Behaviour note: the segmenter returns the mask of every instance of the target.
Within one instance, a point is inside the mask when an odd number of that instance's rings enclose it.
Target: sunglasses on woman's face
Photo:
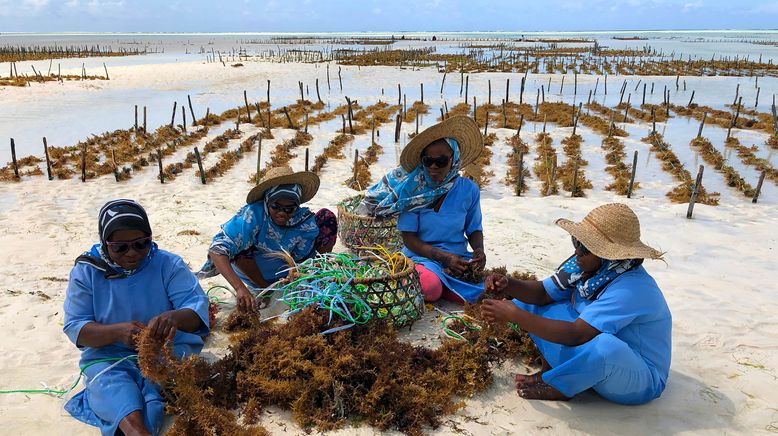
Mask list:
[[[127,252],[131,246],[135,251],[141,252],[149,248],[151,244],[152,238],[148,236],[129,241],[106,242],[107,245],[112,252],[119,254]]]
[[[284,212],[285,214],[290,215],[294,213],[297,209],[298,207],[297,205],[283,206],[276,202],[275,202],[271,204],[270,203],[270,208],[276,211]]]
[[[580,252],[580,255],[583,256],[588,255],[590,252],[581,242],[574,237],[572,237],[572,241],[574,248],[576,251],[576,253]]]
[[[422,156],[421,161],[424,166],[428,168],[434,165],[438,168],[443,168],[448,165],[451,158],[452,157],[443,155],[441,156],[434,157],[426,156]]]

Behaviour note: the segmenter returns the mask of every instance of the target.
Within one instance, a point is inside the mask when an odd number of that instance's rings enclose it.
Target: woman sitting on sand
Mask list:
[[[498,275],[487,277],[486,290],[506,293],[515,298],[513,302],[506,300],[485,300],[481,308],[485,319],[497,322],[514,322],[529,333],[544,358],[542,370],[534,375],[516,375],[516,387],[520,396],[527,399],[566,400],[591,387],[606,399],[620,404],[642,404],[659,397],[665,388],[671,357],[671,315],[661,291],[642,265],[644,258],[661,259],[662,253],[641,243],[638,217],[625,204],[607,204],[594,209],[579,223],[559,219],[557,224],[572,235],[575,254],[565,261],[553,276],[542,281],[515,280]]]
[[[459,279],[472,274],[474,270],[482,270],[486,261],[484,250],[479,187],[472,181],[459,175],[460,170],[477,159],[483,150],[483,140],[475,121],[466,116],[455,116],[428,128],[412,139],[403,150],[400,158],[401,166],[389,172],[376,184],[369,189],[357,212],[363,214],[382,217],[399,215],[397,227],[402,233],[404,245],[403,253],[414,261],[421,280],[422,289],[426,301],[436,301],[442,297],[459,302],[474,302],[483,291],[483,281],[477,278],[475,285]],[[468,245],[474,249],[472,253],[468,251]]]
[[[136,352],[136,335],[146,327],[156,339],[173,339],[174,353],[179,357],[200,352],[203,345],[202,335],[208,334],[208,300],[194,275],[179,256],[160,249],[152,241],[152,233],[146,211],[132,200],[113,200],[100,209],[98,222],[100,242],[78,258],[71,272],[64,305],[64,332],[81,351],[80,365],[83,370],[86,388],[67,402],[65,409],[74,417],[86,423],[99,427],[103,435],[113,436],[119,430],[128,435],[158,434],[162,423],[164,403],[158,386],[144,378],[134,360]]]
[[[327,209],[321,209],[315,214],[307,208],[299,205],[312,199],[318,190],[320,181],[317,175],[311,172],[293,172],[289,165],[268,170],[264,178],[247,196],[247,204],[232,218],[221,226],[221,230],[214,236],[209,251],[209,259],[198,274],[201,279],[221,273],[236,291],[239,309],[253,310],[256,304],[249,289],[267,288],[273,283],[286,276],[287,263],[280,254],[287,253],[296,263],[319,253],[330,252],[335,244],[337,232],[337,221],[335,215]]]

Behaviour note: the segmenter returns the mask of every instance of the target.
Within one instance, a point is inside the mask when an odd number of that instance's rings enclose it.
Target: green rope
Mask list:
[[[84,371],[95,364],[109,362],[114,362],[127,359],[127,357],[122,358],[109,358],[99,359],[89,363],[80,368],[78,376],[73,384],[67,390],[60,390],[47,388],[45,389],[26,389],[4,390],[0,390],[0,394],[14,394],[18,393],[33,394],[51,394],[60,397],[67,395],[70,392],[75,389],[83,376]],[[137,356],[130,356],[129,359],[137,359]]]

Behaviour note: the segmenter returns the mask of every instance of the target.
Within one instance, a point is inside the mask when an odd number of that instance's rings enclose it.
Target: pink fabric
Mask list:
[[[443,292],[443,286],[441,280],[433,272],[421,265],[414,266],[419,274],[421,286],[425,301],[430,302],[439,300]]]

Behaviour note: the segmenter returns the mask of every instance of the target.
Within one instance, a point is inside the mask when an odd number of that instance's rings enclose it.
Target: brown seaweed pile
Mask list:
[[[346,144],[354,140],[354,135],[344,134],[339,134],[332,140],[330,142],[320,155],[315,158],[311,171],[318,174],[320,173],[323,167],[330,158],[335,159],[344,159],[345,157],[343,150]]]
[[[755,167],[758,171],[762,171],[766,173],[766,178],[778,184],[778,170],[766,159],[758,157],[756,154],[760,149],[755,145],[749,147],[742,145],[736,137],[732,136],[726,140],[725,146],[735,149],[739,158],[743,164]]]
[[[727,185],[736,189],[743,193],[745,197],[752,198],[755,193],[754,187],[744,180],[737,170],[727,164],[723,154],[717,150],[707,138],[703,137],[694,138],[690,143],[691,147],[699,150],[704,161],[723,175]]]
[[[558,187],[556,174],[557,164],[556,151],[552,145],[553,141],[551,137],[548,133],[542,132],[535,137],[538,144],[537,151],[536,162],[533,169],[537,178],[542,181],[541,192],[541,196],[546,196],[558,194]]]
[[[605,170],[614,177],[614,182],[606,186],[605,190],[617,192],[620,195],[627,195],[629,191],[629,183],[631,179],[631,165],[624,164],[624,159],[626,155],[624,151],[624,143],[616,137],[605,137],[602,142],[602,147],[606,152],[606,159],[607,165]],[[633,191],[639,187],[639,182],[634,182],[633,187]]]
[[[506,177],[504,181],[506,185],[513,187],[514,193],[519,194],[518,189],[518,179],[520,162],[519,157],[521,152],[526,156],[529,151],[529,146],[521,139],[519,135],[514,135],[505,141],[510,145],[511,149],[507,157],[508,168]],[[531,174],[526,163],[524,163],[522,167],[523,178],[522,179],[521,193],[528,191],[528,186],[526,182],[531,176]]]
[[[168,411],[177,416],[169,434],[266,434],[265,430],[256,424],[263,409],[272,405],[291,410],[293,418],[304,429],[332,430],[354,422],[365,422],[379,430],[396,429],[409,434],[421,434],[426,427],[438,428],[444,415],[450,414],[465,406],[462,400],[488,388],[492,382],[491,365],[517,353],[535,354],[526,335],[511,329],[494,328],[483,323],[483,330],[468,332],[467,341],[445,340],[441,347],[434,350],[400,342],[394,331],[377,321],[328,335],[318,333],[330,327],[327,313],[309,308],[292,317],[285,325],[272,322],[260,323],[256,314],[238,313],[225,326],[241,329],[233,338],[229,354],[217,362],[209,363],[198,357],[191,357],[180,363],[172,359],[169,350],[143,332],[139,347],[139,363],[144,376],[161,385],[168,400]],[[478,304],[467,309],[478,319]]]
[[[564,164],[557,168],[557,173],[558,177],[562,182],[563,189],[571,193],[572,197],[586,197],[584,189],[591,189],[593,186],[591,181],[586,178],[584,167],[588,165],[588,161],[582,158],[581,147],[582,137],[576,134],[568,137],[562,140],[563,148],[565,154],[567,158]]]

